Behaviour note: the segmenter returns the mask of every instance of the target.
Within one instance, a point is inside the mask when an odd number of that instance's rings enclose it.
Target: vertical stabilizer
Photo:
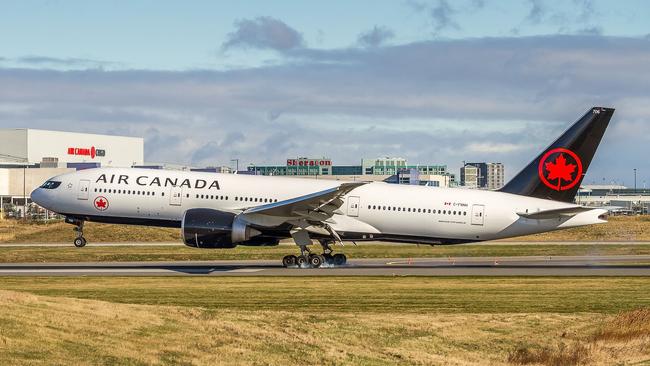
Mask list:
[[[512,179],[499,191],[509,193],[572,203],[611,118],[614,112],[614,108],[593,107]]]

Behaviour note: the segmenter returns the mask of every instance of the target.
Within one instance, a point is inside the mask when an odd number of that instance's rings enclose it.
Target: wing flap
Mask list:
[[[350,182],[340,184],[339,186],[282,201],[250,208],[243,211],[243,214],[258,214],[287,217],[312,217],[318,221],[323,221],[331,216],[342,206],[344,202],[341,197],[358,187],[368,182]]]

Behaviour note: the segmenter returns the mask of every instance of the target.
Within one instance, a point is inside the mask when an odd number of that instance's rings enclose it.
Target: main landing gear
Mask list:
[[[73,230],[76,232],[76,237],[73,242],[74,246],[79,248],[84,247],[87,243],[86,239],[83,236],[83,231],[84,221],[80,220],[74,220],[76,221],[72,222],[75,226]],[[66,221],[68,221],[67,218]]]
[[[292,255],[288,255],[283,258],[282,263],[284,267],[313,268],[318,268],[322,266],[340,266],[346,264],[347,260],[346,256],[340,253],[334,254],[329,242],[327,241],[321,241],[320,243],[323,248],[323,253],[322,255],[311,253],[306,245],[299,245],[302,254],[298,256]]]

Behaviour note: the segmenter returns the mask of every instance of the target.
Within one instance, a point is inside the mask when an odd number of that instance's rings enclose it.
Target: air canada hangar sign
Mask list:
[[[92,160],[93,159],[97,156],[97,157],[101,157],[105,156],[105,150],[101,149],[97,149],[93,146],[89,148],[77,147],[68,147],[67,150],[67,154],[69,155],[80,156],[90,156]]]

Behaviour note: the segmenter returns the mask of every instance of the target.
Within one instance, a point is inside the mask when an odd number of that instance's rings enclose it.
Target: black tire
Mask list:
[[[323,254],[324,259],[326,264],[333,264],[333,255],[328,253],[329,254]]]
[[[283,258],[282,263],[285,268],[296,266],[297,258],[296,256],[292,255],[288,255]]]
[[[80,248],[85,246],[87,243],[86,239],[82,237],[79,237],[75,239],[73,243],[75,246],[76,247]]]
[[[309,264],[314,268],[318,268],[324,263],[324,259],[323,256],[319,255],[311,255],[309,258]]]
[[[307,266],[309,262],[308,258],[305,256],[301,256],[303,255],[296,257],[296,262],[297,266],[301,268]]]
[[[343,265],[345,264],[347,260],[345,255],[343,254],[338,253],[333,256],[333,263],[336,265]]]

